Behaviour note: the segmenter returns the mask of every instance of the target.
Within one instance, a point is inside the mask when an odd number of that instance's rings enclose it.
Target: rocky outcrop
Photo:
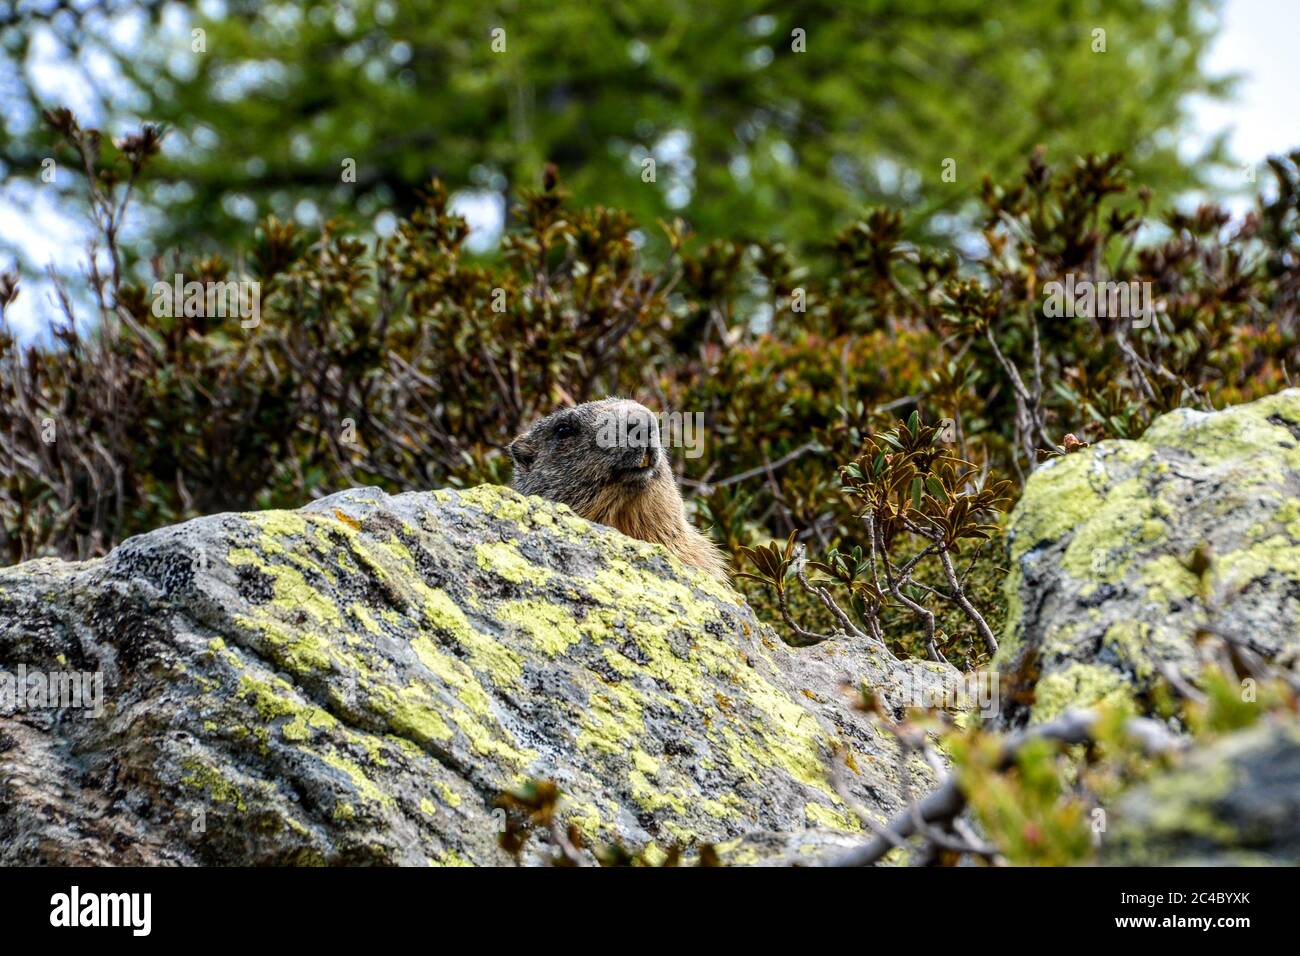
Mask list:
[[[564,506],[490,487],[388,496],[372,488],[343,492],[299,510],[217,515],[139,536],[92,562],[37,561],[0,571],[0,864],[503,864],[496,796],[531,779],[554,781],[563,795],[558,814],[588,848],[617,845],[655,859],[710,843],[727,864],[789,863],[833,859],[865,838],[856,810],[885,821],[934,784],[933,770],[915,757],[902,764],[894,738],[852,705],[853,688],[867,686],[900,716],[904,706],[962,698],[961,674],[923,661],[899,662],[865,644],[838,640],[802,650],[786,647],[731,589],[649,545],[580,519]],[[1049,719],[1068,707],[1122,700],[1149,712],[1152,690],[1174,670],[1191,679],[1199,666],[1197,632],[1229,633],[1284,669],[1300,664],[1300,395],[1296,390],[1210,415],[1183,410],[1159,418],[1139,441],[1109,441],[1044,465],[1031,479],[1009,523],[1008,621],[995,665],[1017,693],[1003,695],[1002,726]],[[1102,853],[1109,862],[1296,862],[1297,734],[1294,721],[1266,716],[1255,726],[1194,750],[1114,805]],[[1207,591],[1186,560],[1202,547],[1214,557]],[[528,863],[552,852],[542,836],[528,843]]]
[[[1170,667],[1189,679],[1199,669],[1195,636],[1202,627],[1236,636],[1266,658],[1293,670],[1300,658],[1300,390],[1292,389],[1253,403],[1210,413],[1181,409],[1159,417],[1138,441],[1108,441],[1045,464],[1031,477],[1009,523],[1008,620],[995,666],[1033,693],[1012,701],[1003,716],[1007,723],[1049,719],[1069,707],[1119,700],[1131,701],[1139,711],[1149,710],[1148,694]],[[1188,558],[1203,545],[1214,559],[1208,595],[1188,566]]]
[[[1112,815],[1114,827],[1102,840],[1103,861],[1120,865],[1290,865],[1300,865],[1300,724],[1281,715],[1225,737],[1188,755],[1178,766],[1125,795]]]
[[[904,806],[896,742],[850,705],[845,686],[867,683],[898,707],[957,675],[936,665],[879,658],[869,647],[835,643],[795,651],[782,644],[729,588],[676,562],[665,551],[579,519],[565,507],[486,487],[389,497],[371,488],[344,492],[298,510],[210,516],[130,539],[103,559],[79,564],[43,560],[0,571],[0,669],[31,692],[0,710],[0,862],[80,864],[491,864],[509,861],[498,845],[497,794],[530,778],[553,780],[564,794],[559,816],[579,829],[587,845],[616,844],[656,857],[671,847],[716,843],[726,862],[781,860],[800,847],[841,846],[861,825],[826,777],[833,752],[844,764],[845,794],[882,820]],[[46,699],[31,688],[84,672],[102,680],[102,697]],[[908,786],[921,793],[933,776],[916,760],[907,767]]]

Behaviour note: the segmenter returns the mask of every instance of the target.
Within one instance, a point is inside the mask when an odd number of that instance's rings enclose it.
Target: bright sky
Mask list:
[[[1230,151],[1242,161],[1259,162],[1269,155],[1300,146],[1300,49],[1300,0],[1229,0],[1225,8],[1225,23],[1207,58],[1208,74],[1243,73],[1235,104],[1197,103],[1196,122],[1201,131],[1208,132],[1231,128]]]
[[[1189,131],[1189,144],[1202,143],[1218,131],[1229,130],[1229,152],[1240,161],[1259,164],[1265,157],[1300,146],[1300,49],[1300,0],[1227,0],[1223,27],[1209,54],[1207,64],[1209,75],[1241,74],[1235,102],[1225,105],[1197,99],[1192,105],[1195,129]],[[86,223],[69,217],[50,200],[50,193],[37,185],[17,183],[0,192],[0,233],[23,244],[40,264],[52,263],[60,273],[76,275],[83,270]],[[48,284],[27,280],[22,295],[6,313],[15,332],[24,340],[40,335],[53,311]],[[491,241],[491,234],[499,227],[501,211],[480,197],[467,194],[456,197],[457,211],[467,216],[475,232],[474,239]],[[40,70],[42,86],[59,84],[62,78],[76,88],[81,83],[53,62]],[[64,99],[75,105],[75,89],[69,89]],[[1245,205],[1244,199],[1231,204],[1239,213]]]

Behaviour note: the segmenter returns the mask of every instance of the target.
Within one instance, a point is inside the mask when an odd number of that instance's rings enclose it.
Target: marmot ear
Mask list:
[[[525,470],[532,465],[536,457],[536,450],[527,439],[527,435],[521,435],[508,445],[507,449],[516,467]]]

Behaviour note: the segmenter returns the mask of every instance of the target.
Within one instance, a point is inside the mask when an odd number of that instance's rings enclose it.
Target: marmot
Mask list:
[[[645,541],[662,544],[685,563],[698,567],[722,580],[727,580],[727,563],[715,545],[686,520],[680,493],[661,443],[658,421],[651,411],[635,401],[611,398],[559,410],[541,419],[507,446],[514,465],[512,486],[520,492],[567,504],[579,515]]]

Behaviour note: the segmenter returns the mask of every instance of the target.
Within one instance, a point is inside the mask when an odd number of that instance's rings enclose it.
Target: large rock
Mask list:
[[[569,509],[493,487],[387,496],[371,488],[344,492],[300,510],[210,516],[128,540],[102,560],[76,564],[42,560],[0,571],[0,672],[97,672],[104,682],[100,716],[70,706],[18,707],[0,716],[0,863],[502,864],[495,796],[529,778],[554,780],[565,794],[560,813],[592,844],[614,844],[660,856],[668,846],[713,842],[734,863],[782,859],[802,847],[842,846],[860,827],[826,777],[832,752],[847,753],[846,786],[856,802],[883,820],[903,806],[896,742],[851,707],[843,685],[866,682],[898,706],[916,698],[919,686],[951,684],[955,673],[920,661],[900,665],[862,646],[837,643],[796,651],[782,644],[729,588],[673,560],[665,551],[579,519]],[[933,781],[928,768],[913,759],[907,781],[919,793]]]
[[[1113,828],[1103,839],[1103,861],[1123,865],[1300,865],[1300,725],[1293,719],[1279,714],[1191,753],[1178,766],[1125,795],[1113,815]]]
[[[1030,479],[1009,523],[1008,620],[995,667],[1034,689],[1030,700],[1010,702],[1003,718],[1009,723],[1050,718],[1068,707],[1124,699],[1144,710],[1162,669],[1171,666],[1190,678],[1198,668],[1195,634],[1204,624],[1252,642],[1255,650],[1285,667],[1297,668],[1300,629],[1300,390],[1292,389],[1253,403],[1210,413],[1181,409],[1158,418],[1139,441],[1108,441],[1045,464]],[[1185,560],[1202,544],[1212,553],[1214,592],[1208,607]]]

